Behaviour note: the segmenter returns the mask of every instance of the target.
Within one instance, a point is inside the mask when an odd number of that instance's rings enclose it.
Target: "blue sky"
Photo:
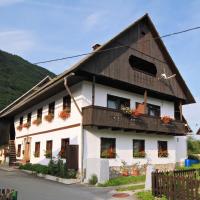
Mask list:
[[[200,0],[194,0],[190,1],[186,0],[170,0],[166,1],[160,0],[103,0],[99,1],[91,0],[0,0],[0,49],[19,55],[33,63],[44,60],[74,55],[91,51],[91,46],[96,43],[104,43],[146,13],[149,13],[160,35],[177,31],[200,25]],[[191,32],[164,39],[164,42],[181,73],[196,99],[198,103],[194,105],[184,106],[184,113],[194,131],[200,126],[200,94],[199,79],[200,55],[199,51],[200,41],[200,30]],[[78,59],[71,59],[63,61],[40,65],[58,74],[62,72],[73,64]]]

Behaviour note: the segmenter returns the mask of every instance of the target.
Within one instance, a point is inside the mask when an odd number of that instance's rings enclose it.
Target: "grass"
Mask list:
[[[133,191],[141,189],[144,189],[145,185],[141,184],[143,185],[135,185],[124,187],[118,188],[117,191]]]
[[[152,195],[151,191],[141,191],[143,192],[139,192],[138,191],[137,196],[139,200],[159,200],[157,199],[162,200],[168,200],[164,197],[160,198],[156,198]]]
[[[190,167],[177,166],[176,169],[179,170],[183,170],[196,169],[200,169],[200,163],[198,164],[194,164]]]
[[[130,184],[138,183],[146,181],[145,180],[145,176],[130,176],[126,177],[119,177],[112,179],[109,180],[102,184],[98,184],[98,186],[102,187],[115,186]]]

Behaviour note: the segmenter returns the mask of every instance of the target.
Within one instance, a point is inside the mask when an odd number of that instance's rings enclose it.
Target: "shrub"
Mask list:
[[[159,198],[155,198],[152,194],[151,191],[141,191],[143,192],[138,192],[137,195],[138,199],[141,200],[154,200]],[[160,198],[158,199],[160,200],[167,200],[167,198],[163,196]]]
[[[98,179],[96,175],[94,174],[90,176],[92,177],[89,179],[89,184],[91,185],[95,185],[98,181]]]
[[[72,170],[68,170],[67,175],[68,178],[76,178],[77,172],[75,170],[71,169]]]

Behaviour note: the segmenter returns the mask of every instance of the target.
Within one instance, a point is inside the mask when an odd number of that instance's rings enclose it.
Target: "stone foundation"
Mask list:
[[[110,179],[115,178],[121,176],[122,176],[122,170],[121,166],[111,166],[113,167],[109,167],[109,177]],[[175,169],[176,165],[175,163],[169,163],[167,164],[155,164],[154,166],[156,170],[163,171],[171,171]],[[139,175],[145,175],[146,173],[146,166],[148,165],[141,165],[139,168]],[[132,166],[127,166],[125,167],[128,172],[129,175],[131,175]]]

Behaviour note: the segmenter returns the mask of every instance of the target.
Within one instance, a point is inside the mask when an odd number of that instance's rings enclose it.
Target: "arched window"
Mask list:
[[[156,76],[157,72],[157,70],[156,66],[152,63],[137,57],[133,55],[130,55],[129,58],[129,63],[131,67],[135,70],[137,70],[143,73],[144,73],[148,74],[152,76]]]

